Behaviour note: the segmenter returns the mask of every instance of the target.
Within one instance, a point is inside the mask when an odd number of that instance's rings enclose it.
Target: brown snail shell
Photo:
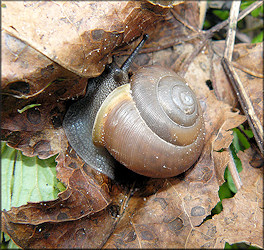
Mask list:
[[[112,156],[125,166],[137,173],[143,175],[156,178],[163,178],[175,176],[187,170],[198,158],[202,149],[204,138],[204,124],[200,106],[193,92],[187,85],[183,79],[178,76],[175,72],[158,66],[142,67],[132,78],[130,83],[122,86],[114,90],[106,99],[102,105],[97,115],[93,130],[93,140],[95,145],[100,145],[106,147]]]

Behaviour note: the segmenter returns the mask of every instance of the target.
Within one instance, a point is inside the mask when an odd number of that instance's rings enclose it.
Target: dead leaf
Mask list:
[[[263,48],[263,43],[258,43],[260,44],[256,44],[245,46],[238,46],[239,50],[237,53],[237,57],[233,65],[236,69],[237,74],[238,74],[240,79],[243,83],[246,93],[249,97],[254,108],[255,113],[257,117],[263,126],[263,73],[261,69],[263,69],[263,59],[261,55]]]
[[[87,79],[76,77],[72,79],[63,79],[53,81],[47,89],[36,96],[28,99],[18,99],[12,96],[4,95],[2,99],[2,108],[1,112],[2,122],[2,132],[1,136],[3,140],[7,141],[9,146],[22,150],[25,156],[33,156],[38,155],[42,160],[58,153],[62,150],[66,150],[67,146],[67,140],[62,127],[62,122],[66,109],[65,100],[67,100],[72,96],[80,96],[84,95],[87,82]],[[19,114],[18,110],[21,110],[31,104],[37,104],[40,105],[32,108],[30,108]]]
[[[40,93],[52,82],[58,78],[71,77],[76,77],[70,72],[64,69],[60,66],[43,55],[21,40],[3,30],[2,31],[2,46],[1,50],[2,60],[2,80],[1,85],[3,94],[7,94],[22,98],[31,97]]]
[[[102,174],[93,171],[93,173],[84,165],[82,169],[73,170],[73,173],[69,179],[68,189],[64,192],[59,194],[59,198],[53,201],[37,203],[28,203],[28,205],[22,206],[2,213],[2,229],[9,234],[12,235],[12,239],[20,246],[27,248],[52,248],[56,245],[59,248],[101,248],[107,240],[124,211],[128,200],[131,195],[130,189],[123,185],[110,185],[107,178]],[[109,190],[112,196],[111,203],[109,197]]]
[[[223,248],[225,243],[233,244],[237,242],[244,242],[258,247],[263,248],[263,240],[262,236],[263,230],[263,169],[254,169],[250,166],[249,162],[254,154],[253,149],[249,149],[244,153],[240,152],[239,157],[242,162],[243,169],[240,175],[241,180],[243,184],[242,188],[238,191],[234,197],[229,199],[224,199],[222,202],[223,206],[223,210],[219,215],[214,215],[212,219],[207,221],[197,228],[190,239],[190,243],[185,246],[189,248],[195,247],[199,244],[207,248]]]
[[[107,239],[109,234],[111,233],[115,223],[115,218],[109,216],[109,213],[106,209],[89,217],[84,217],[78,220],[71,221],[67,222],[55,223],[43,223],[37,226],[32,225],[28,224],[16,224],[11,222],[5,225],[13,236],[13,240],[19,245],[25,248],[54,248],[55,245],[58,248],[101,248],[104,243]],[[105,225],[104,226],[105,233],[101,233],[102,230],[101,225]],[[10,217],[6,214],[5,220]]]
[[[155,24],[169,9],[148,2],[132,1],[105,1],[99,2],[95,1],[85,2],[76,1],[70,2],[39,2],[29,1],[27,2],[3,2],[6,7],[2,8],[3,28],[6,32],[23,41],[30,46],[65,68],[77,74],[87,77],[92,77],[97,76],[102,73],[104,66],[108,63],[108,59],[114,49],[122,44],[128,43],[140,36],[144,32],[149,32],[155,28]]]
[[[263,95],[261,94],[262,82],[263,75],[260,69],[264,68],[263,67],[263,60],[261,54],[264,46],[261,43],[257,44],[239,44],[235,45],[233,55],[233,61],[232,63],[236,69],[236,71],[240,78],[248,94],[251,99],[256,112],[263,125],[263,119],[262,115],[263,99]],[[220,41],[213,44],[213,50],[215,51],[212,65],[213,69],[213,84],[214,90],[218,98],[231,105],[236,108],[237,102],[236,94],[234,90],[230,84],[226,75],[221,65],[221,59],[223,55],[225,42]]]
[[[67,184],[67,189],[63,192],[58,194],[58,198],[52,201],[32,202],[17,208],[13,207],[8,214],[11,218],[15,218],[11,222],[22,224],[29,223],[27,224],[37,225],[46,222],[56,222],[76,220],[85,216],[99,212],[109,205],[110,201],[109,193],[107,183],[101,181],[101,183],[97,182],[96,179],[89,175],[89,172],[86,171],[88,165],[83,165],[82,169],[76,169],[71,175]]]

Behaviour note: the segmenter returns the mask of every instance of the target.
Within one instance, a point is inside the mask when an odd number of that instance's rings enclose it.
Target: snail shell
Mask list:
[[[194,164],[202,150],[204,142],[204,122],[200,106],[193,92],[182,78],[172,71],[158,66],[143,67],[135,73],[128,84],[128,75],[127,71],[132,61],[148,37],[144,35],[143,39],[120,69],[114,62],[106,68],[102,75],[89,81],[85,97],[70,106],[64,118],[63,127],[70,144],[80,157],[91,167],[107,175],[112,179],[116,179],[118,169],[115,159],[131,170],[139,174],[156,178],[163,178],[175,176],[185,171]]]
[[[130,83],[117,88],[106,98],[97,114],[93,129],[93,141],[96,146],[102,146],[107,148],[111,155],[128,168],[137,173],[143,175],[156,178],[163,178],[175,176],[187,170],[198,158],[203,147],[204,137],[204,124],[201,109],[195,95],[182,78],[172,71],[158,66],[142,67],[131,79]]]

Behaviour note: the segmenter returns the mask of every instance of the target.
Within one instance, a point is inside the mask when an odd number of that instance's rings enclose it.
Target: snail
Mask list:
[[[128,68],[147,38],[147,34],[120,68],[113,61],[100,76],[89,80],[85,97],[70,106],[63,120],[63,127],[70,144],[80,157],[91,167],[115,179],[115,170],[116,160],[131,170],[141,175],[156,178],[164,178],[176,176],[182,173],[192,166],[199,157],[203,148],[205,131],[201,107],[194,94],[184,79],[178,76],[174,71],[155,65],[140,68],[128,81]]]

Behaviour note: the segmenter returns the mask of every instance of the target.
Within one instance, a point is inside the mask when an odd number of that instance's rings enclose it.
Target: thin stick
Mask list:
[[[228,59],[230,61],[232,60],[232,56],[234,47],[236,31],[237,22],[239,11],[240,5],[240,1],[233,1],[232,4],[230,12],[229,21],[230,19],[229,26],[229,27],[227,35],[225,48],[224,57]]]
[[[247,119],[252,130],[256,141],[261,152],[263,155],[263,128],[260,121],[256,115],[252,104],[249,97],[246,92],[244,87],[233,67],[233,66],[226,58],[222,58],[221,62],[226,73],[226,74],[230,81],[238,97],[238,99],[243,109],[244,113],[247,117]]]
[[[234,47],[236,31],[237,22],[240,5],[240,1],[236,2],[235,0],[232,4],[230,12],[229,21],[229,28],[227,34],[225,47],[224,56],[227,60],[231,61]],[[229,155],[229,159],[228,168],[234,182],[237,192],[241,187],[242,185],[234,160],[231,150],[228,148]]]
[[[252,75],[252,76],[260,78],[264,78],[264,77],[263,73],[260,73],[254,70],[252,70],[236,62],[232,61],[232,63],[233,67],[234,67],[241,70],[242,71],[243,71],[248,74]]]
[[[253,3],[248,7],[239,13],[237,21],[239,21],[241,20],[250,13],[254,10],[262,5],[264,3],[261,1],[257,1]],[[228,25],[229,21],[229,19],[228,19],[224,21],[223,22],[216,25],[207,31],[206,32],[206,33],[211,34],[216,33],[214,32],[218,31]]]
[[[184,63],[181,67],[179,71],[186,72],[187,68],[189,67],[190,63],[192,63],[195,57],[197,56],[207,43],[209,38],[210,39],[213,35],[214,33],[225,27],[229,22],[229,18],[221,23],[216,25],[204,33],[202,40],[195,51],[186,59]],[[255,9],[261,6],[264,3],[261,1],[257,1],[239,13],[237,20],[237,21],[241,20],[247,15]]]
[[[156,46],[158,47],[146,48],[142,49],[139,53],[140,54],[151,53],[169,48],[175,45],[180,44],[183,42],[187,42],[197,38],[204,39],[199,43],[201,43],[195,52],[197,51],[197,53],[193,56],[195,57],[202,49],[205,45],[207,40],[213,36],[215,32],[216,32],[228,25],[229,20],[226,20],[216,25],[210,29],[206,31],[199,32],[189,36],[188,38],[184,38],[180,39],[178,38],[171,42],[165,43],[167,44]],[[242,11],[240,13],[238,17],[238,21],[242,20],[243,18],[255,9],[261,6],[264,3],[261,1],[257,1]],[[128,55],[128,52],[121,52],[118,54],[123,55]],[[179,20],[174,16],[177,20],[181,22],[181,20]],[[190,60],[192,63],[193,57]]]
[[[233,87],[237,94],[240,103],[245,115],[247,116],[247,119],[252,130],[259,148],[263,155],[263,128],[260,121],[256,115],[251,101],[245,90],[245,89],[239,77],[235,71],[231,62],[232,60],[232,56],[233,52],[236,29],[237,19],[238,14],[240,5],[240,1],[238,2],[234,1],[231,8],[230,15],[230,20],[228,34],[226,41],[226,46],[224,54],[224,58],[222,60],[222,64],[225,71]]]
[[[178,14],[177,13],[175,10],[172,9],[170,10],[173,15],[175,18],[176,19],[180,22],[186,27],[193,31],[194,32],[199,32],[196,27],[193,26],[186,22],[187,21]]]

